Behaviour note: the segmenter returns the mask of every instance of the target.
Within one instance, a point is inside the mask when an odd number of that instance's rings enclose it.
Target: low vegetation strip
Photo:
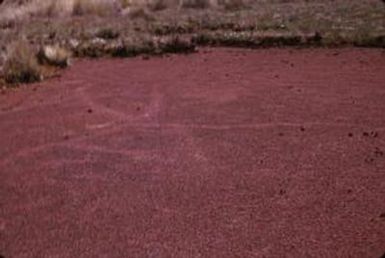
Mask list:
[[[291,1],[233,0],[133,0],[129,1],[119,0],[108,1],[102,0],[71,0],[65,1],[33,0],[5,1],[0,6],[0,82],[8,86],[20,83],[38,81],[56,73],[57,69],[69,66],[71,57],[100,57],[104,56],[121,57],[130,57],[140,55],[159,55],[167,53],[187,53],[194,52],[197,46],[266,47],[299,46],[339,47],[344,46],[373,47],[385,48],[385,5],[380,1],[375,0],[355,1],[313,1],[295,0]]]

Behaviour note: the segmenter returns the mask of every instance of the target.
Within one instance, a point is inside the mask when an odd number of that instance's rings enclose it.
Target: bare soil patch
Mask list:
[[[255,257],[380,257],[384,251],[385,148],[385,101],[385,60],[383,51],[374,49],[275,49],[253,50],[227,49],[204,49],[197,54],[150,58],[82,60],[63,72],[62,77],[10,91],[0,96],[0,183],[0,252],[5,257]]]

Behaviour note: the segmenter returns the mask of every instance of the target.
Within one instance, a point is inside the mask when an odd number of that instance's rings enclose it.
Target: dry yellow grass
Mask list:
[[[120,2],[117,0],[33,0],[21,5],[17,5],[11,4],[5,7],[0,10],[0,21],[14,20],[18,20],[26,18],[30,16],[47,16],[62,17],[74,15],[86,15],[90,14],[95,15],[110,15],[120,7]]]
[[[40,64],[56,66],[64,68],[70,65],[70,61],[71,55],[70,51],[57,45],[48,45],[46,46],[42,46],[37,55]]]
[[[15,3],[6,5],[0,8],[0,22],[20,20],[32,16],[64,17],[74,15],[94,15],[103,16],[117,13],[117,12],[129,7],[142,7],[147,8],[152,11],[157,11],[165,9],[169,7],[190,8],[194,8],[203,9],[211,7],[223,7],[226,9],[237,9],[244,5],[243,0],[30,0],[20,5]]]
[[[20,83],[28,83],[42,80],[42,70],[38,62],[36,55],[27,42],[24,41],[20,41],[15,43],[10,51],[4,66],[3,74],[4,72],[4,78],[6,82],[11,84]]]
[[[57,67],[63,68],[70,65],[71,52],[57,45],[52,45],[42,46],[39,51],[38,51],[30,46],[32,45],[25,40],[20,40],[13,43],[12,46],[7,55],[3,70],[3,77],[6,82],[10,84],[28,83],[40,81],[45,77],[49,77],[53,71],[57,70]]]
[[[84,15],[88,14],[99,15],[99,16],[112,14],[118,9],[118,5],[117,1],[111,0],[73,0],[72,10],[72,14],[75,15]]]

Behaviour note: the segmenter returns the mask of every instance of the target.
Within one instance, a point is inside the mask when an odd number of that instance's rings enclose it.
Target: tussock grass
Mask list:
[[[72,14],[75,15],[85,15],[90,14],[102,16],[106,15],[110,15],[116,13],[118,9],[117,2],[112,0],[75,0],[72,7]]]
[[[169,7],[169,4],[164,0],[155,0],[151,1],[148,5],[148,7],[151,11],[155,12],[156,11],[160,11],[165,9]]]
[[[281,33],[269,34],[257,34],[246,31],[244,32],[219,32],[199,33],[192,38],[193,42],[198,45],[207,46],[215,46],[238,47],[252,48],[261,47],[271,47],[294,46],[317,46],[322,44],[323,37],[318,33],[308,35],[304,35],[287,33],[279,34]]]
[[[210,1],[208,0],[181,0],[180,2],[180,6],[183,8],[189,8],[200,9],[204,9],[210,7]]]
[[[128,13],[128,16],[132,19],[141,19],[145,21],[153,21],[154,19],[154,17],[149,13],[147,9],[141,6],[133,6],[135,7],[130,7],[127,13]]]
[[[111,48],[109,48],[110,52],[113,57],[132,57],[137,56],[143,54],[155,54],[157,50],[155,45],[153,41],[146,39],[135,39],[137,40],[132,40],[123,42]]]
[[[242,9],[246,7],[246,4],[244,0],[180,0],[179,3],[180,7],[185,8],[199,9],[216,8],[221,8],[228,11],[234,11]]]
[[[163,53],[190,53],[195,52],[196,48],[196,44],[191,40],[187,39],[182,39],[182,38],[178,36],[167,37],[165,41],[161,41],[159,45],[160,51]]]
[[[120,34],[119,31],[116,30],[112,28],[101,28],[103,29],[99,29],[95,35],[96,37],[104,39],[116,39],[118,38]]]
[[[128,0],[121,0],[121,4],[122,8],[126,8],[132,5],[132,1]]]
[[[57,45],[49,45],[45,46],[42,46],[39,51],[37,55],[37,58],[39,62],[39,64],[44,65],[56,66],[59,67],[64,68],[70,65],[71,52],[66,49],[61,47]]]
[[[38,51],[34,48],[25,40],[20,40],[13,43],[11,49],[10,49],[5,62],[2,75],[5,82],[12,85],[23,83],[29,83],[41,81],[46,77],[52,75],[56,67],[64,68],[70,65],[71,52],[59,46],[42,46]]]
[[[244,0],[219,0],[218,3],[219,5],[223,6],[225,10],[229,11],[233,11],[242,9],[246,7],[246,2],[245,4]]]
[[[34,51],[27,43],[23,41],[19,41],[14,44],[5,63],[3,73],[5,81],[10,84],[29,83],[39,81],[43,79],[42,70]]]
[[[33,16],[63,17],[75,15],[93,15],[104,16],[113,14],[119,12],[120,5],[118,0],[31,0],[21,5],[13,4],[3,8],[0,13],[0,23],[6,24],[14,21],[18,21]]]
[[[79,45],[79,47],[75,49],[75,55],[79,57],[99,57],[103,56],[122,57],[134,57],[140,55],[160,55],[170,53],[190,53],[196,51],[196,44],[189,39],[190,38],[183,39],[175,35],[173,36],[168,36],[159,38],[153,37],[147,37],[129,38],[121,41],[117,40],[110,42],[102,40],[92,40]]]

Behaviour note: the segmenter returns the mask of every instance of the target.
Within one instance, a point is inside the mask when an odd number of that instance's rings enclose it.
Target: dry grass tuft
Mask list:
[[[60,1],[49,1],[45,0],[47,1],[38,1],[34,3],[37,15],[40,15],[52,17],[60,17],[69,16],[73,13],[74,0]]]
[[[126,8],[131,6],[133,4],[131,0],[121,0],[121,4],[122,8]]]
[[[242,0],[222,0],[217,3],[222,6],[223,6],[225,10],[229,11],[233,11],[240,10],[246,7],[246,5],[244,1]]]
[[[31,16],[35,16],[62,17],[74,15],[93,15],[104,16],[113,14],[118,12],[120,7],[119,0],[32,0],[19,5],[15,4],[9,5],[0,10],[0,23],[6,24],[15,21],[22,20]]]
[[[13,47],[9,54],[5,63],[3,73],[5,81],[10,84],[29,83],[39,81],[43,79],[42,70],[38,62],[38,60],[33,50],[27,43],[23,41],[19,41],[13,45]]]
[[[55,66],[63,68],[68,67],[70,64],[71,52],[59,46],[53,46],[50,45],[46,46],[42,46],[37,55],[38,60],[40,64],[44,65],[48,65]]]
[[[119,31],[109,27],[107,28],[102,28],[97,31],[95,35],[96,37],[109,40],[114,39],[115,39],[119,38],[120,34]]]
[[[165,9],[173,4],[168,0],[120,0],[120,4],[123,9],[130,7],[135,7],[133,6],[139,7],[137,6],[146,7],[152,11],[159,11]]]
[[[154,18],[144,7],[138,6],[132,6],[134,7],[130,7],[126,8],[126,14],[132,19],[141,19],[145,21],[153,21],[154,19]]]
[[[205,9],[210,7],[212,3],[211,2],[210,0],[181,0],[180,3],[180,7],[184,8],[201,9]]]
[[[106,0],[76,0],[73,5],[72,14],[75,15],[85,15],[90,14],[102,16],[110,15],[117,12],[118,8],[116,1]]]
[[[149,10],[153,11],[154,12],[163,10],[169,7],[168,3],[164,0],[152,0],[154,1],[150,1],[147,6],[148,6]]]
[[[2,75],[5,82],[9,84],[30,83],[40,81],[44,79],[44,77],[50,77],[57,68],[58,67],[63,68],[70,65],[71,52],[59,46],[43,46],[38,52],[27,42],[23,40],[18,40],[13,46],[6,57],[3,69],[3,73]]]
[[[196,44],[189,39],[182,39],[181,37],[174,35],[175,36],[164,38],[166,39],[160,42],[159,43],[159,48],[161,53],[191,53],[196,51]]]

